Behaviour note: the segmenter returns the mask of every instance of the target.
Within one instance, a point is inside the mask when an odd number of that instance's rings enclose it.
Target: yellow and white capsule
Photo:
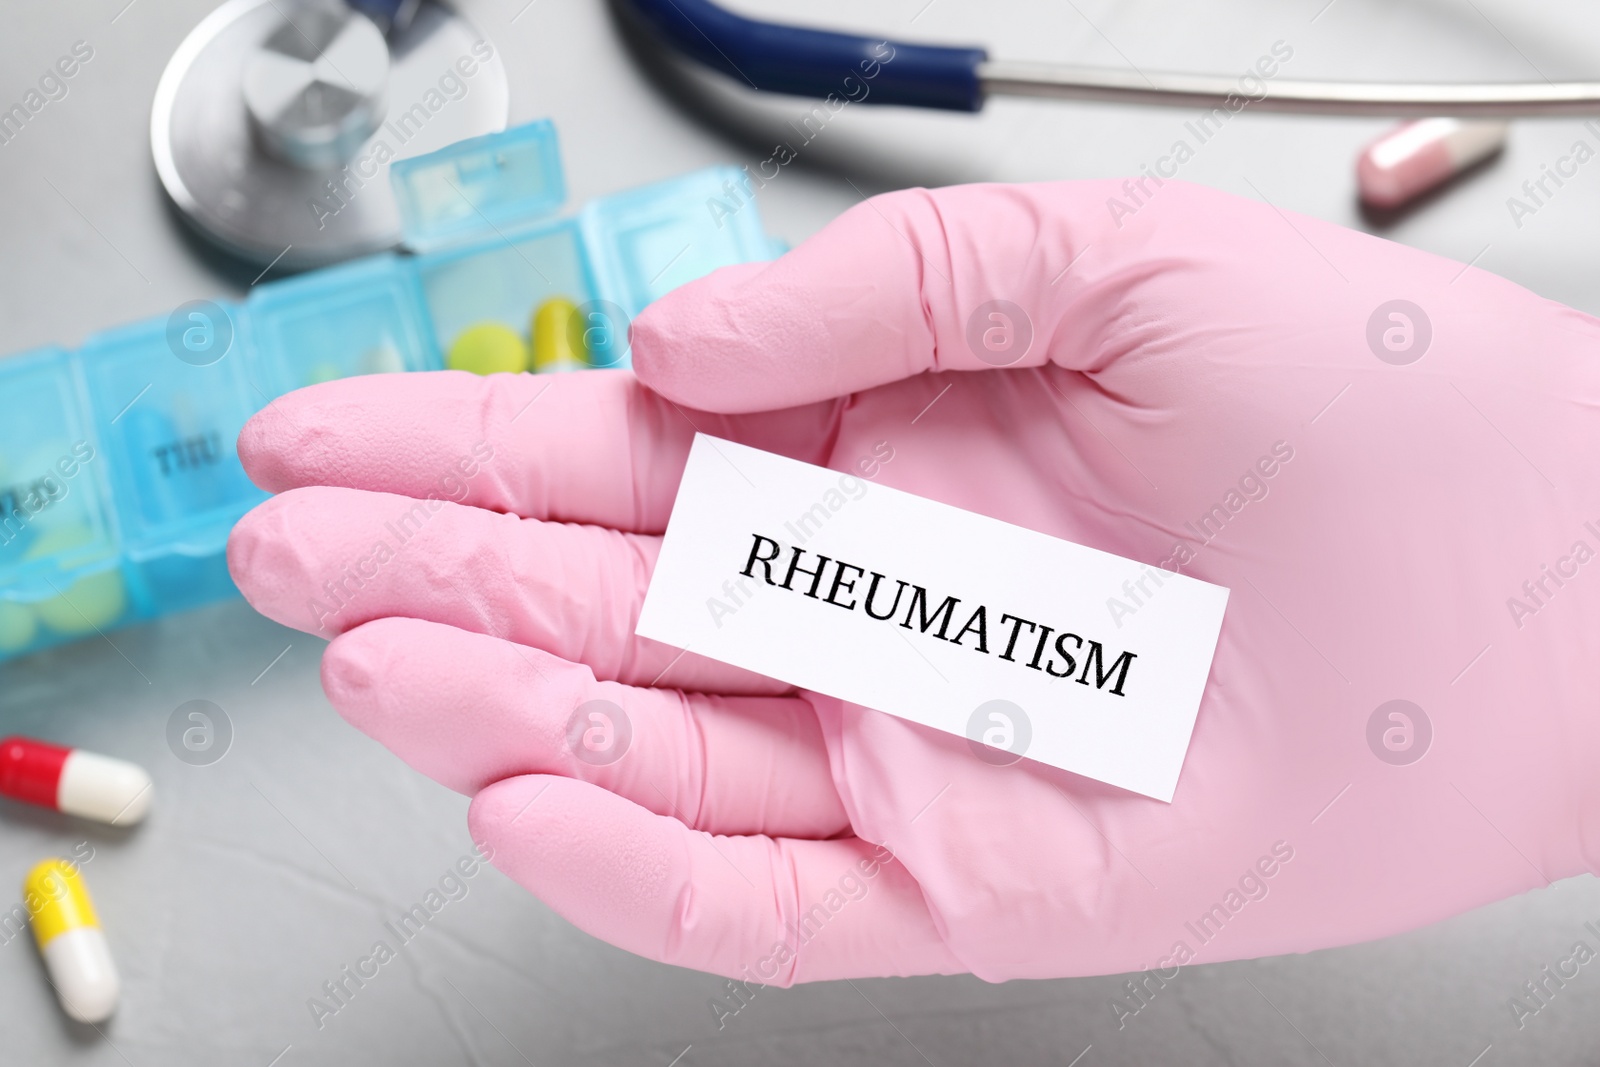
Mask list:
[[[76,865],[55,857],[41,862],[28,873],[23,884],[23,902],[30,915],[32,928],[49,976],[64,1010],[73,1020],[96,1024],[108,1018],[116,1010],[121,984],[91,899]]]
[[[588,365],[583,323],[579,308],[570,300],[558,297],[546,301],[537,308],[530,326],[533,370],[538,373],[563,372],[581,369]]]

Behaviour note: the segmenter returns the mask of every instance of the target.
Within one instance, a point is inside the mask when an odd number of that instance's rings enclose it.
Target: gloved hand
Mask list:
[[[331,382],[279,399],[245,428],[239,452],[256,483],[279,494],[238,524],[228,561],[246,597],[267,616],[330,637],[324,687],[342,715],[434,780],[472,796],[473,838],[493,846],[495,864],[580,928],[650,958],[773,985],[849,976],[971,971],[989,980],[1158,969],[1378,938],[1589,869],[1600,841],[1600,330],[1595,321],[1484,272],[1269,206],[1170,181],[1138,198],[1107,182],[914,190],[873,198],[774,263],[728,268],[665,297],[633,326],[636,375],[591,371],[567,376],[389,375]],[[1156,565],[1233,590],[1176,799],[1169,805],[1026,760],[1003,768],[976,758],[966,741],[632,636],[693,430],[855,472],[866,459],[882,483]],[[573,711],[596,698],[624,708],[631,741],[608,763]]]

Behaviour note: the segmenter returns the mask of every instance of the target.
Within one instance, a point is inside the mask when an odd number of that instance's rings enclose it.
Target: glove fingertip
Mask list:
[[[634,372],[645,385],[674,402],[726,412],[786,406],[772,401],[773,379],[763,372],[769,347],[764,344],[758,316],[746,312],[769,309],[772,302],[762,296],[758,279],[772,265],[760,263],[729,266],[679,288],[646,308],[633,324],[630,341]]]
[[[469,805],[468,824],[472,838],[476,841],[486,841],[497,846],[496,852],[503,854],[512,823],[523,810],[551,784],[547,777],[538,775],[523,775],[491,783],[476,794]]]
[[[276,492],[283,483],[283,470],[274,446],[274,433],[267,410],[254,414],[241,430],[236,443],[236,451],[244,471],[254,485],[267,492]]]
[[[347,722],[366,733],[371,733],[369,725],[378,712],[378,684],[392,673],[387,666],[395,628],[407,620],[385,618],[372,621],[335,636],[324,651],[320,671],[322,687],[331,704]]]

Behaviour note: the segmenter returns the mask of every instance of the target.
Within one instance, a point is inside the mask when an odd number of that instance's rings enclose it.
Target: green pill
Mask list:
[[[114,569],[82,577],[65,589],[60,595],[42,600],[32,606],[33,614],[50,629],[60,634],[75,635],[89,633],[115,622],[127,609],[126,587],[120,572]],[[86,527],[72,525],[58,527],[42,533],[25,554],[25,559],[39,559],[86,545],[94,539],[93,531]]]
[[[32,643],[37,633],[38,627],[36,616],[30,606],[6,601],[0,601],[0,652],[16,652]]]
[[[121,574],[114,569],[82,578],[72,584],[59,596],[40,601],[34,607],[37,616],[47,626],[58,633],[75,635],[89,633],[114,623],[126,609],[126,592]]]
[[[305,384],[312,385],[339,379],[344,376],[341,368],[330,362],[322,362],[312,366],[307,373]]]

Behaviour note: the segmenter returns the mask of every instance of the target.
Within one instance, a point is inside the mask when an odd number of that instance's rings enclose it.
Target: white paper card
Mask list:
[[[1162,800],[1173,797],[1218,638],[1229,590],[864,480],[702,434],[696,436],[636,630],[645,637],[967,738],[976,757],[1004,765],[1023,756]]]

